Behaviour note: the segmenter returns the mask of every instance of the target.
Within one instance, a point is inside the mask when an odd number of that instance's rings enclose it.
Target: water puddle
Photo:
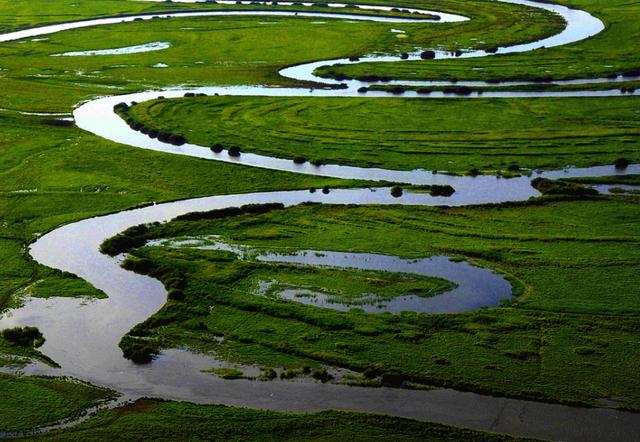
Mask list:
[[[140,45],[117,48],[110,49],[94,50],[68,52],[57,54],[52,54],[51,57],[64,57],[87,56],[114,55],[123,55],[140,53],[164,50],[170,48],[171,44],[168,42],[154,42]]]

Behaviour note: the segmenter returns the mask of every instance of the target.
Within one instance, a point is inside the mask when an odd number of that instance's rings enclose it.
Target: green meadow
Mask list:
[[[608,398],[620,407],[636,410],[640,407],[640,392],[634,385],[633,367],[638,364],[639,291],[635,280],[640,265],[637,197],[593,197],[583,200],[545,197],[531,203],[465,208],[392,207],[304,205],[289,209],[215,219],[178,220],[151,228],[145,239],[221,235],[221,240],[284,254],[297,250],[371,252],[417,258],[438,255],[469,258],[473,263],[495,269],[512,281],[515,300],[497,308],[449,315],[365,313],[357,308],[342,312],[266,295],[258,290],[260,283],[272,279],[291,288],[310,289],[326,293],[341,292],[343,301],[354,290],[348,279],[321,275],[328,270],[240,260],[229,252],[165,247],[136,248],[124,267],[161,279],[170,291],[170,300],[159,313],[134,329],[121,343],[124,350],[141,342],[161,348],[188,346],[198,351],[214,351],[218,356],[238,363],[290,369],[327,365],[351,369],[365,376],[358,381],[386,385],[385,377],[399,372],[406,387],[412,383],[444,386],[503,395],[596,406]]]
[[[532,169],[559,169],[567,165],[588,166],[613,163],[617,158],[624,157],[636,162],[640,159],[638,148],[640,98],[634,97],[597,99],[597,108],[589,106],[593,98],[474,99],[472,107],[465,99],[414,99],[392,98],[377,99],[234,97],[193,97],[173,100],[154,100],[131,107],[127,115],[143,124],[160,130],[183,134],[189,141],[204,146],[220,143],[224,146],[241,146],[245,151],[283,158],[303,157],[310,161],[364,167],[381,167],[391,169],[423,169],[465,173],[474,168],[488,172],[507,171],[512,165]]]
[[[573,44],[557,47],[539,49],[531,53],[492,56],[481,60],[471,58],[465,59],[407,62],[391,64],[373,63],[359,64],[337,68],[325,68],[318,70],[322,75],[329,75],[330,71],[352,77],[375,75],[407,80],[473,80],[488,81],[563,79],[606,77],[610,75],[637,74],[640,64],[638,45],[640,33],[640,25],[637,19],[640,7],[636,2],[628,2],[624,0],[614,0],[603,2],[596,0],[562,0],[555,3],[586,10],[604,22],[606,29],[595,37]]]
[[[320,206],[306,205],[284,210],[212,220],[171,222],[152,229],[150,238],[218,234],[229,242],[283,253],[303,249],[368,252],[415,258],[444,254],[504,273],[513,284],[515,299],[499,307],[452,315],[365,314],[356,306],[373,291],[380,301],[410,292],[429,298],[452,288],[450,281],[413,275],[306,268],[242,261],[228,253],[161,247],[134,249],[125,266],[160,278],[169,287],[176,274],[181,285],[161,311],[132,330],[122,341],[123,350],[147,337],[150,351],[186,346],[196,351],[212,351],[226,361],[297,373],[339,367],[353,371],[346,383],[411,388],[442,386],[497,395],[582,405],[640,409],[637,373],[639,316],[638,196],[621,195],[570,200],[559,196],[529,203],[464,208]],[[305,86],[279,76],[277,71],[292,64],[380,52],[396,54],[416,48],[481,49],[527,42],[559,32],[565,24],[553,14],[522,6],[475,0],[406,0],[400,4],[467,15],[471,20],[459,23],[401,24],[281,17],[242,17],[157,19],[67,31],[39,38],[0,43],[0,313],[21,306],[31,298],[81,297],[96,303],[108,296],[76,276],[39,265],[28,255],[28,246],[41,235],[65,224],[143,205],[201,196],[328,187],[364,187],[374,183],[292,174],[140,150],[105,140],[55,120],[70,116],[79,103],[100,96],[179,86],[236,85]],[[514,166],[549,169],[571,165],[610,164],[621,156],[638,163],[638,98],[511,100],[441,100],[200,97],[144,103],[133,108],[132,115],[149,125],[182,133],[193,143],[236,145],[246,152],[366,167],[497,173]],[[147,399],[99,413],[76,426],[40,436],[58,440],[200,439],[423,440],[510,440],[504,436],[400,418],[330,411],[301,415]],[[452,79],[567,78],[628,73],[639,67],[637,4],[620,1],[569,0],[606,21],[607,30],[595,38],[565,47],[483,59],[355,65],[333,70],[348,75],[384,75],[405,79]],[[30,361],[56,366],[41,350],[0,336],[0,433],[26,432],[82,416],[86,409],[113,399],[118,393],[68,378],[26,376],[21,372]],[[274,9],[273,5],[234,6],[112,0],[0,0],[0,33],[49,24],[117,15],[216,9]],[[311,288],[355,307],[344,313],[281,300],[276,293],[284,288]],[[67,52],[125,47],[160,41],[169,42],[169,49],[138,54],[80,57],[51,56]],[[259,296],[258,285],[275,280],[272,296]],[[625,184],[601,177],[589,183]],[[370,4],[396,4],[374,0]]]

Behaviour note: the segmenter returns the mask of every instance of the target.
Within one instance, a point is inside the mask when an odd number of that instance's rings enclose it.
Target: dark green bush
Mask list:
[[[240,207],[235,207],[220,209],[204,212],[193,212],[178,216],[173,220],[180,221],[194,221],[208,219],[218,219],[246,214],[261,214],[276,210],[281,210],[286,207],[281,203],[270,203],[268,204],[254,204],[244,205]]]
[[[215,153],[219,153],[223,151],[223,145],[219,143],[216,143],[211,146],[211,150]]]
[[[320,368],[322,369],[314,369],[312,372],[311,376],[315,379],[320,381],[324,383],[331,381],[334,377],[330,374],[328,372],[325,368]]]
[[[452,186],[448,185],[432,185],[431,188],[431,195],[434,196],[441,196],[446,197],[450,196],[455,193],[455,189]]]
[[[390,194],[395,198],[401,197],[403,194],[403,190],[401,186],[397,185],[394,185],[390,190]]]
[[[70,127],[74,125],[74,121],[70,120],[60,119],[46,119],[48,120],[44,120],[44,124],[57,127]]]
[[[23,347],[37,348],[44,344],[45,340],[44,337],[37,327],[25,326],[27,327],[18,327],[2,330],[2,337],[7,341],[15,345]]]
[[[615,160],[614,165],[616,169],[623,170],[627,168],[631,163],[631,161],[625,158],[619,158]]]
[[[405,377],[403,374],[396,372],[387,372],[382,374],[381,381],[382,385],[387,386],[394,387],[398,387],[402,385],[405,381]]]
[[[146,236],[149,231],[149,227],[146,225],[137,225],[139,226],[134,226],[115,236],[107,239],[101,244],[100,249],[101,253],[113,256],[126,252],[134,248],[142,247],[146,242]]]
[[[436,55],[435,51],[431,50],[425,50],[427,51],[423,51],[420,55],[421,58],[425,60],[430,59],[435,59]]]
[[[147,339],[140,339],[129,336],[125,336],[119,344],[125,358],[128,359],[137,364],[146,364],[151,362],[159,353],[159,347],[156,341],[154,341]]]
[[[547,179],[539,177],[531,181],[531,185],[537,190],[544,195],[570,195],[575,196],[596,195],[599,193],[595,189],[578,184],[564,181]]]
[[[174,301],[180,301],[184,300],[185,296],[183,291],[179,289],[175,288],[173,288],[168,291],[167,295],[167,299]]]

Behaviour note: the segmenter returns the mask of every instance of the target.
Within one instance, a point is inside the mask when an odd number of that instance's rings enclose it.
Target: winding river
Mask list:
[[[385,413],[530,437],[570,440],[621,440],[632,434],[640,434],[640,419],[637,414],[610,409],[582,408],[490,396],[441,388],[425,391],[382,388],[366,388],[308,382],[259,382],[244,380],[226,381],[201,372],[211,367],[211,358],[179,349],[166,350],[150,365],[136,365],[123,358],[117,345],[122,336],[133,327],[158,311],[166,301],[166,293],[161,283],[155,279],[125,271],[116,260],[99,253],[99,245],[103,240],[137,224],[168,220],[185,213],[250,204],[278,202],[290,206],[310,201],[332,204],[466,205],[525,200],[538,194],[530,185],[531,178],[538,176],[550,178],[640,173],[640,167],[634,164],[622,172],[608,166],[532,173],[532,177],[501,179],[493,176],[465,177],[417,170],[405,171],[326,165],[318,167],[308,164],[298,165],[289,160],[249,154],[231,158],[226,151],[218,154],[198,145],[171,146],[132,130],[112,111],[118,102],[145,101],[162,96],[177,97],[187,92],[247,96],[280,96],[355,97],[363,83],[348,80],[344,89],[269,88],[260,86],[177,88],[95,99],[79,106],[73,113],[78,127],[107,139],[134,147],[271,169],[333,177],[396,181],[418,184],[450,184],[457,192],[449,198],[406,192],[399,198],[393,198],[387,189],[333,190],[328,194],[300,191],[272,192],[206,197],[161,204],[88,219],[60,227],[44,235],[31,245],[30,252],[35,260],[50,267],[75,273],[109,295],[109,299],[93,301],[67,298],[42,299],[28,298],[22,308],[10,310],[0,318],[0,328],[22,325],[38,326],[47,339],[42,351],[61,365],[61,370],[34,363],[27,366],[24,373],[74,377],[118,390],[126,400],[144,396],[290,411],[312,411],[330,408]],[[441,22],[466,20],[466,17],[430,11],[417,11],[423,14],[438,15],[441,20],[395,18],[322,12],[254,11],[207,11],[104,18],[42,27],[1,35],[0,41],[6,42],[72,29],[161,17],[188,17],[242,15],[292,16],[392,22]],[[588,13],[556,5],[523,0],[500,0],[506,2],[546,9],[562,15],[568,24],[563,32],[541,41],[499,49],[504,54],[572,43],[593,36],[604,29],[602,22]],[[576,96],[618,96],[620,90],[602,91],[546,92],[484,92],[483,97]],[[336,82],[317,78],[312,72],[320,65],[350,62],[346,60],[330,60],[282,69],[281,74],[292,79],[322,82],[330,86]],[[398,57],[362,57],[359,62],[398,61]],[[462,57],[478,57],[492,55],[481,51],[466,52]],[[442,82],[396,82],[415,85],[442,85]],[[366,97],[388,97],[385,92],[368,92]],[[604,79],[573,81],[577,84],[604,81]],[[444,97],[443,93],[435,92],[428,97]],[[439,52],[437,58],[452,56]],[[404,97],[418,97],[413,92]]]

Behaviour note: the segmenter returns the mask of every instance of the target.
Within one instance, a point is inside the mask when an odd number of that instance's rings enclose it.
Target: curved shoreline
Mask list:
[[[175,349],[164,351],[152,365],[138,366],[122,358],[117,344],[125,333],[160,309],[166,301],[166,293],[160,281],[124,270],[117,261],[99,253],[98,248],[103,240],[137,224],[168,220],[183,213],[250,204],[279,202],[289,206],[308,201],[336,204],[384,204],[461,205],[524,200],[537,194],[526,177],[507,180],[489,176],[459,177],[420,171],[393,171],[328,165],[314,170],[311,165],[294,165],[292,161],[247,154],[235,158],[193,145],[177,147],[158,142],[131,130],[113,111],[113,105],[120,101],[181,95],[188,91],[242,95],[299,96],[358,96],[354,84],[345,89],[307,91],[290,88],[234,87],[221,88],[173,89],[92,100],[74,111],[78,126],[101,137],[130,146],[273,169],[345,178],[359,178],[427,184],[452,184],[457,192],[450,198],[408,193],[397,199],[390,196],[388,190],[336,190],[327,195],[309,193],[305,191],[272,192],[197,198],[150,206],[87,219],[58,228],[43,236],[30,246],[31,257],[44,265],[77,274],[108,294],[108,299],[88,303],[74,298],[29,299],[24,307],[0,318],[2,327],[27,324],[38,326],[48,339],[42,351],[64,366],[60,371],[34,363],[25,369],[28,374],[67,375],[118,390],[127,398],[150,396],[204,403],[213,403],[292,411],[313,411],[329,408],[391,414],[523,436],[573,440],[617,440],[640,429],[638,414],[609,409],[583,408],[491,396],[440,388],[427,391],[388,389],[372,389],[334,385],[274,382],[224,381],[200,372],[210,366],[209,357]],[[0,42],[100,24],[121,23],[122,18],[108,18],[39,28],[0,36]],[[611,165],[589,168],[544,172],[533,175],[546,177],[610,175],[616,171]],[[176,13],[171,16],[250,15],[287,15],[262,12],[232,14],[216,11],[208,13]],[[502,93],[506,96],[576,96],[568,93]],[[297,13],[302,17],[318,15],[343,18],[340,14],[316,13]],[[600,91],[605,93],[585,96],[618,96],[620,91]],[[523,0],[501,0],[509,3],[547,5]],[[640,173],[640,166],[632,165],[623,173]],[[310,64],[304,64],[296,72],[309,72]],[[124,21],[132,21],[141,16],[130,16]],[[389,95],[369,93],[372,97]],[[163,14],[149,14],[144,19]]]

